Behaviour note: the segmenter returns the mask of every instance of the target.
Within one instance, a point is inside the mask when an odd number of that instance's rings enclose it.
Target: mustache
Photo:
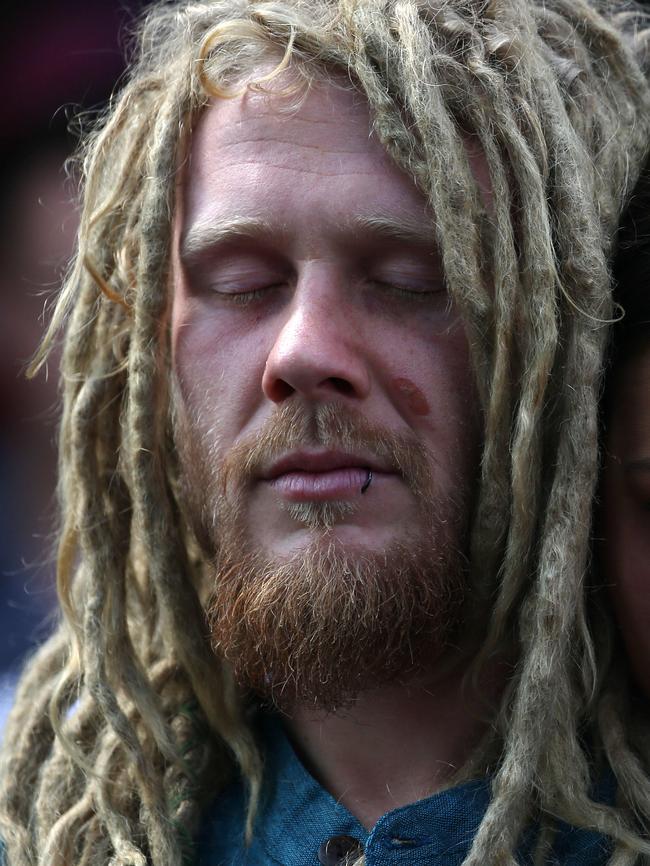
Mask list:
[[[430,490],[430,458],[427,448],[413,436],[395,432],[369,421],[357,410],[336,402],[307,405],[298,402],[281,406],[255,433],[239,442],[230,449],[223,461],[221,477],[223,493],[232,483],[238,486],[249,484],[259,477],[270,462],[304,446],[316,446],[350,452],[360,451],[375,456],[388,470],[399,474],[418,498],[426,497]]]

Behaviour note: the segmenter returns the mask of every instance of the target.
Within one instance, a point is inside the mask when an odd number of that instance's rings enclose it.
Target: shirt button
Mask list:
[[[352,866],[355,860],[363,854],[363,845],[356,839],[347,835],[340,835],[331,838],[320,845],[318,852],[318,862],[324,866]]]

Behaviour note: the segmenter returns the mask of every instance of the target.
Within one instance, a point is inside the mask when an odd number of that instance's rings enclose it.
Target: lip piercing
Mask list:
[[[368,489],[373,479],[373,473],[369,468],[367,471],[367,477],[361,489],[361,494],[364,494]]]

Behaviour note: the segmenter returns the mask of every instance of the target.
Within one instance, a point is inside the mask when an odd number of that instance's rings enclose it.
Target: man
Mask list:
[[[45,341],[66,321],[61,486],[64,515],[58,557],[63,624],[25,673],[6,736],[1,819],[9,863],[14,864],[339,863],[509,863],[534,857],[570,863],[631,862],[647,853],[647,756],[634,751],[623,721],[614,747],[600,726],[610,624],[598,619],[584,588],[597,451],[596,407],[606,323],[611,317],[608,262],[617,220],[648,149],[650,95],[636,58],[643,50],[642,17],[617,7],[605,18],[585,2],[286,2],[229,2],[162,5],[150,13],[127,85],[85,151],[85,196],[77,257]]]

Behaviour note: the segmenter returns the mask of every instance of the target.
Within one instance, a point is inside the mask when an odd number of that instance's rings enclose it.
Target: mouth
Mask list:
[[[304,452],[289,454],[275,462],[263,475],[262,480],[287,501],[295,502],[348,500],[362,495],[368,488],[369,476],[375,482],[395,473],[381,465],[375,458],[363,455],[355,455],[338,452]]]

